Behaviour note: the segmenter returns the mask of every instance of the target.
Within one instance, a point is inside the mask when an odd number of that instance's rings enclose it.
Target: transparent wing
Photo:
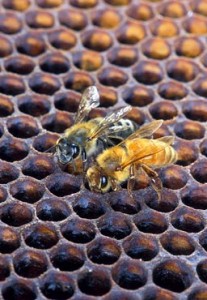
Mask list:
[[[156,120],[144,125],[129,136],[123,141],[118,145],[120,145],[124,143],[128,140],[132,140],[137,138],[141,138],[150,137],[154,132],[158,130],[163,123],[163,120]]]
[[[80,104],[79,103],[79,108],[75,119],[75,123],[78,123],[82,121],[88,114],[91,110],[91,109],[96,107],[99,106],[100,102],[100,96],[98,91],[96,87],[94,86],[90,86],[83,92]]]
[[[127,106],[105,117],[94,130],[88,139],[91,140],[94,138],[97,138],[104,134],[110,134],[110,135],[114,133],[126,129],[122,126],[115,125],[113,124],[117,122],[123,117],[132,109],[131,106]],[[128,128],[129,127],[125,128],[128,129]]]
[[[165,145],[161,145],[155,140],[153,141],[152,139],[147,141],[146,142],[146,146],[141,149],[139,149],[137,153],[136,152],[132,158],[131,157],[121,165],[119,166],[120,170],[132,164],[139,162],[141,159],[152,156],[153,155],[163,151],[166,147],[170,147],[170,145],[172,142],[174,138],[175,137],[169,136],[165,137],[165,139],[167,141],[164,142],[164,138],[158,139],[166,144]],[[138,143],[139,139],[139,137],[137,140]],[[134,142],[136,143],[136,139]]]

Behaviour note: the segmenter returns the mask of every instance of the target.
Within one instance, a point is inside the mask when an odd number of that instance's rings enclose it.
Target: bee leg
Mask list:
[[[134,164],[130,166],[130,173],[129,178],[127,184],[127,188],[129,195],[129,196],[133,198],[132,191],[134,187],[135,181],[136,180],[135,173],[136,169],[135,171],[135,166]]]
[[[158,198],[159,201],[161,199],[161,195],[162,187],[163,189],[162,183],[157,173],[158,172],[156,172],[146,165],[142,165],[143,170],[144,170],[151,179],[151,182],[153,189],[157,192]]]
[[[117,191],[121,189],[120,185],[118,185],[116,180],[112,179],[111,180],[111,187],[113,191]]]
[[[87,160],[86,151],[84,150],[83,149],[81,155],[82,159],[83,173],[84,175],[86,172],[86,164]]]

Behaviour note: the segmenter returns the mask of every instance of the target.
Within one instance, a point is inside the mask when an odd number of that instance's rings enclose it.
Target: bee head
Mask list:
[[[72,143],[66,138],[63,137],[58,140],[56,147],[56,151],[58,158],[59,162],[62,164],[66,164],[70,162],[79,156],[81,152],[80,146],[76,144]]]
[[[90,190],[95,192],[104,193],[108,191],[110,189],[111,185],[109,177],[103,173],[102,169],[96,166],[92,166],[94,167],[91,167],[87,170],[86,177]]]

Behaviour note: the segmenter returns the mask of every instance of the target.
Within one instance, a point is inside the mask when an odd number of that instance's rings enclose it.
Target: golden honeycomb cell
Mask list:
[[[167,41],[164,40],[160,38],[154,38],[145,42],[142,46],[142,52],[148,57],[154,59],[164,59],[168,57],[170,55],[171,51],[170,47]]]
[[[131,0],[104,0],[105,2],[111,5],[115,6],[119,6],[126,5],[130,4]]]
[[[26,15],[26,23],[32,28],[38,29],[39,28],[51,28],[54,24],[54,18],[52,14],[42,11],[29,11]]]
[[[207,16],[207,4],[206,0],[192,0],[190,4],[192,9],[195,13],[200,14],[204,16]]]
[[[134,19],[142,21],[147,21],[153,18],[154,16],[153,8],[149,5],[146,3],[141,3],[139,4],[135,4],[128,7],[127,12],[126,12],[128,16]]]
[[[8,56],[12,53],[13,49],[11,42],[8,40],[10,39],[8,39],[2,35],[0,35],[0,41],[1,45],[0,52],[0,57],[4,57]]]
[[[103,68],[102,70],[98,75],[99,82],[104,85],[108,86],[117,87],[126,83],[128,79],[128,77],[126,73],[120,69],[118,68],[113,67]]]
[[[93,12],[92,16],[93,24],[100,27],[109,29],[118,26],[121,21],[121,17],[118,12],[117,10],[107,9],[103,9],[105,10],[98,10],[94,12]]]
[[[183,26],[187,33],[189,33],[195,35],[201,35],[206,34],[207,30],[207,21],[205,17],[196,16],[196,15],[189,18],[188,18],[183,22]]]
[[[69,0],[71,5],[75,7],[81,8],[84,9],[91,8],[97,5],[98,1],[97,3],[97,0]]]
[[[165,3],[161,4],[158,8],[159,13],[165,17],[172,18],[181,18],[187,14],[187,9],[184,4],[178,1],[168,1]]]
[[[160,96],[168,100],[170,100],[175,101],[180,100],[186,97],[188,93],[188,91],[184,84],[174,81],[165,81],[165,82],[160,84],[158,88],[158,92]]]
[[[75,66],[82,70],[89,71],[94,71],[100,68],[103,63],[103,58],[100,53],[98,53],[94,51],[84,50],[86,51],[75,52],[73,55],[73,61]]]
[[[48,37],[49,41],[54,48],[64,50],[68,50],[72,48],[76,45],[77,39],[74,33],[71,31],[64,29],[60,29],[58,30],[52,31],[48,33]]]
[[[64,84],[67,89],[71,89],[76,91],[78,92],[82,92],[88,87],[93,85],[94,84],[94,80],[92,76],[86,72],[80,71],[77,71],[73,72],[69,72],[64,78]]]
[[[133,71],[133,75],[138,82],[148,85],[151,85],[157,83],[162,80],[163,76],[163,72],[162,68],[159,63],[156,62],[151,60],[144,60],[146,61],[142,61],[135,66],[132,71]]]
[[[30,4],[30,0],[18,1],[20,0],[3,0],[3,2],[2,3],[5,8],[19,11],[23,12],[24,11],[28,9],[31,3]]]
[[[1,13],[0,16],[0,32],[4,33],[5,34],[14,34],[20,32],[22,29],[22,24],[21,19],[20,19],[13,13],[9,12],[7,13]]]
[[[138,54],[136,50],[136,49],[129,47],[119,47],[115,48],[112,48],[110,52],[109,50],[108,57],[108,59],[110,63],[116,65],[124,67],[128,67],[134,64],[138,59]]]
[[[16,40],[16,47],[18,52],[31,56],[37,56],[43,53],[46,49],[46,45],[44,40],[41,35],[42,34],[39,34],[31,32],[27,32],[27,33],[20,36]]]
[[[104,51],[111,47],[113,43],[113,42],[112,38],[109,33],[103,30],[98,29],[94,29],[94,30],[85,31],[82,35],[82,42],[85,47],[95,51]]]
[[[167,70],[169,77],[170,77],[178,81],[185,82],[191,81],[192,80],[196,78],[196,77],[199,73],[199,67],[195,64],[189,60],[185,59],[178,58],[169,62],[167,65]]]
[[[183,38],[178,38],[175,43],[175,46],[177,55],[182,56],[193,58],[197,57],[198,56],[203,52],[204,48],[202,41],[195,37],[181,37]]]
[[[128,103],[133,106],[143,107],[153,102],[154,98],[154,93],[152,89],[141,86],[137,85],[139,86],[134,86],[130,88],[127,88],[123,93],[123,99]]]
[[[83,29],[87,26],[88,20],[87,22],[87,17],[85,13],[81,11],[72,9],[67,9],[69,10],[64,9],[64,10],[59,11],[58,15],[59,21],[61,24],[67,27],[78,31]]]
[[[159,19],[161,20],[156,20],[151,23],[150,28],[153,35],[163,38],[169,38],[174,37],[178,35],[179,35],[179,28],[175,22],[173,20],[169,19]]]
[[[123,44],[133,45],[137,43],[142,40],[146,36],[146,32],[145,28],[141,23],[134,21],[129,21],[127,22],[126,22],[119,27],[116,34],[117,38],[118,41]]]

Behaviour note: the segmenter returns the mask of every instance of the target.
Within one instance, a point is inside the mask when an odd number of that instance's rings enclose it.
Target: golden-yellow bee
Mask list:
[[[99,153],[104,149],[114,145],[114,139],[119,142],[134,131],[134,126],[133,121],[121,119],[131,110],[131,106],[127,106],[119,110],[104,118],[97,118],[87,121],[85,119],[92,108],[97,107],[100,103],[99,99],[100,99],[98,91],[95,86],[91,86],[84,91],[75,120],[75,124],[67,129],[57,142],[55,146],[55,151],[60,164],[65,165],[68,171],[74,174],[81,174],[85,168],[84,165],[89,158]]]
[[[119,189],[121,183],[128,181],[127,185],[130,195],[136,178],[137,179],[140,172],[145,172],[151,180],[152,187],[158,192],[158,197],[162,188],[162,184],[154,168],[158,168],[166,166],[173,163],[177,160],[177,153],[171,145],[175,139],[171,136],[167,136],[156,139],[148,138],[161,126],[163,122],[162,120],[157,120],[143,126],[117,145],[107,149],[97,156],[95,163],[87,171],[86,176],[86,180],[91,190],[97,192],[105,193],[111,189],[115,191]]]

